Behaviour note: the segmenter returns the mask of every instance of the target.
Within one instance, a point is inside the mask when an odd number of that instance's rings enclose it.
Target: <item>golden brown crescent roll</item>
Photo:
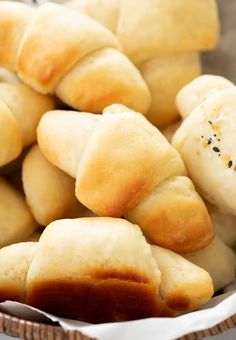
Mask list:
[[[0,249],[0,302],[4,302],[6,300],[10,300],[24,302],[25,298],[26,290],[26,279],[29,267],[31,263],[37,247],[37,243],[31,242],[22,242],[24,243],[19,243],[9,246]]]
[[[212,280],[208,272],[186,260],[185,258],[169,250],[156,246],[151,245],[152,253],[160,269],[161,275],[160,293],[170,308],[178,310],[182,310],[195,309],[209,301],[213,293],[213,287]]]
[[[23,240],[31,234],[36,229],[37,225],[34,220],[28,207],[25,202],[24,197],[13,187],[9,184],[2,178],[0,178],[0,237],[0,248],[6,245],[13,243],[19,242]]]
[[[11,245],[0,250],[0,301],[11,299],[27,303],[51,313],[69,318],[92,322],[122,321],[146,317],[159,316],[169,317],[178,315],[191,309],[196,308],[210,299],[213,291],[211,279],[207,273],[178,255],[165,249],[148,244],[142,234],[139,227],[128,222],[123,219],[99,217],[95,218],[66,219],[53,222],[45,229],[38,243],[29,242]]]
[[[76,197],[87,207],[97,215],[118,217],[123,216],[140,226],[152,242],[179,252],[189,252],[206,246],[213,237],[213,231],[210,219],[204,203],[195,190],[190,180],[186,176],[185,167],[179,155],[160,132],[147,121],[144,116],[125,107],[117,104],[106,108],[102,116],[93,115],[89,113],[83,113],[64,111],[53,111],[45,114],[40,121],[37,132],[39,146],[45,157],[53,164],[76,178]]]
[[[144,113],[148,110],[150,103],[150,95],[147,86],[139,72],[126,56],[119,51],[120,47],[118,40],[110,31],[94,20],[83,14],[62,5],[48,3],[34,9],[25,24],[24,29],[20,37],[20,45],[15,43],[12,33],[22,19],[15,18],[7,25],[0,25],[0,44],[7,39],[11,49],[15,48],[16,69],[20,79],[41,93],[46,94],[55,93],[67,104],[79,110],[92,111],[96,113],[101,113],[104,107],[115,102],[123,103]],[[0,16],[4,15],[12,17],[15,10],[11,2],[6,1],[2,6],[0,2]]]
[[[231,87],[213,94],[200,104],[187,118],[175,134],[173,140],[173,145],[180,153],[185,163],[190,177],[203,197],[211,203],[215,205],[225,213],[236,214],[235,196],[236,194],[236,152],[234,146],[234,142],[236,130],[236,118],[235,114],[236,106],[236,87]]]
[[[203,0],[197,1],[180,0],[176,1],[170,0],[146,0],[139,3],[135,0],[73,0],[65,2],[68,6],[95,19],[116,34],[124,50],[132,61],[136,63],[149,88],[151,95],[151,106],[147,115],[148,119],[156,126],[165,126],[175,121],[179,115],[175,103],[175,96],[181,88],[192,80],[201,74],[201,66],[199,52],[215,47],[218,34],[218,20],[216,4],[215,0]]]
[[[49,312],[69,318],[83,320],[90,322],[102,322],[128,320],[153,316],[157,313],[157,299],[160,280],[160,273],[151,253],[151,248],[146,242],[139,228],[124,220],[112,218],[83,218],[72,220],[67,219],[55,221],[46,228],[40,239],[37,250],[27,275],[27,294],[26,303]]]
[[[24,191],[26,196],[26,200],[36,221],[41,225],[45,226],[56,219],[67,217],[72,217],[70,210],[73,210],[73,216],[79,217],[86,213],[86,208],[82,206],[76,198],[74,193],[75,189],[75,180],[47,161],[36,144],[31,149],[23,161],[22,171],[22,175]]]
[[[225,78],[220,76],[212,75],[203,75],[198,77],[191,82],[184,86],[178,93],[176,97],[176,104],[180,114],[184,120],[198,105],[206,99],[213,94],[230,87],[235,86],[232,82]]]
[[[184,257],[189,261],[206,270],[210,275],[213,281],[214,288],[215,292],[223,288],[227,285],[231,283],[235,280],[235,274],[236,262],[235,253],[225,244],[216,236],[213,241],[205,248],[201,250],[188,254],[184,254]]]

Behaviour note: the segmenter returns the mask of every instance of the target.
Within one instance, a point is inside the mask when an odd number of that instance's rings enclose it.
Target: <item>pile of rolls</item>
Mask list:
[[[235,280],[236,207],[233,200],[236,157],[232,145],[236,92],[234,84],[220,76],[200,76],[199,51],[215,48],[217,39],[218,21],[215,1],[157,0],[138,2],[133,0],[123,1],[86,1],[73,0],[63,4],[47,3],[37,7],[10,1],[0,1],[0,149],[0,302],[7,300],[19,301],[63,317],[95,323],[131,320],[150,317],[176,316],[199,308],[210,300],[213,295]],[[183,121],[170,126],[180,115]],[[156,126],[163,128],[162,133]]]

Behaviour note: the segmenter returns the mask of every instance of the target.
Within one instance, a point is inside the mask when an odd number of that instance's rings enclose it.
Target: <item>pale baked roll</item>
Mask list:
[[[182,87],[200,75],[201,71],[201,66],[199,53],[195,52],[188,52],[183,53],[178,53],[156,57],[146,62],[139,67],[142,75],[147,84],[151,94],[151,105],[146,117],[151,123],[159,127],[167,126],[177,120],[179,116],[179,113],[175,104],[175,97]]]
[[[15,244],[0,249],[0,303],[6,300],[10,300],[15,301],[24,302],[26,291],[26,279],[28,270],[36,250],[37,243],[31,242],[25,242],[21,243]]]
[[[231,283],[235,280],[235,274],[236,262],[235,253],[225,244],[217,237],[215,237],[212,243],[205,248],[201,250],[188,254],[184,254],[184,257],[189,261],[206,270],[210,275],[213,281],[214,288],[215,292],[223,288],[227,285]]]
[[[151,0],[139,1],[137,5],[137,0],[122,0],[117,30],[117,36],[123,47],[126,54],[137,64],[160,55],[164,55],[179,52],[188,52],[211,49],[215,47],[218,35],[218,20],[216,0],[178,0],[174,1],[170,0]]]
[[[160,282],[160,273],[151,253],[151,248],[146,242],[139,228],[124,220],[112,218],[83,218],[72,220],[59,220],[54,222],[46,228],[40,239],[37,250],[27,275],[27,292],[26,303],[45,311],[65,317],[90,322],[98,322],[119,321],[154,316],[157,312],[157,299]]]
[[[18,2],[8,1],[1,1],[1,17],[0,52],[0,64],[5,67],[12,71],[16,70],[17,57],[17,53],[27,24],[31,17],[33,13],[33,8],[24,4]]]
[[[176,97],[176,105],[179,112],[182,118],[184,119],[199,105],[206,99],[213,94],[230,87],[232,87],[235,85],[230,81],[224,77],[213,75],[203,75],[198,77],[188,84],[183,87],[178,93]]]
[[[128,220],[139,225],[147,238],[153,243],[180,253],[190,252],[192,248],[200,249],[210,243],[213,237],[212,228],[212,224],[206,207],[203,201],[196,191],[190,179],[183,176],[174,176],[163,181],[143,200],[135,207],[128,212],[125,216]]]
[[[205,205],[195,190],[190,180],[185,177],[186,173],[184,165],[179,155],[160,132],[146,120],[144,116],[121,105],[115,104],[106,108],[102,116],[93,115],[88,113],[57,111],[48,112],[41,119],[37,132],[39,146],[42,152],[51,163],[70,174],[76,178],[76,196],[78,200],[97,215],[104,216],[120,217],[125,215],[127,219],[137,220],[147,237],[151,237],[152,241],[179,252],[192,251],[206,246],[213,239],[213,229]],[[196,213],[196,219],[192,217]],[[168,212],[172,209],[173,213]],[[158,207],[159,203],[162,208]]]
[[[20,154],[23,147],[22,135],[19,127],[16,120],[6,104],[0,100],[0,167],[8,163],[14,159]]]
[[[186,260],[185,258],[169,250],[157,246],[151,245],[152,253],[160,269],[161,275],[160,293],[169,307],[175,310],[190,310],[195,309],[208,302],[214,293],[212,280],[208,272]]]
[[[13,187],[9,184],[2,178],[0,178],[0,203],[1,201],[0,210],[0,248],[9,244],[19,242],[23,240],[31,234],[37,227],[37,225],[33,218],[29,209],[25,202],[24,197]]]
[[[73,207],[73,216],[79,217],[83,216],[83,212],[86,213],[86,208],[81,205],[75,196],[75,180],[54,166],[46,160],[37,145],[34,145],[31,149],[23,161],[22,170],[22,176],[24,191],[26,196],[26,200],[36,221],[41,225],[45,226],[57,219],[67,217],[71,217],[70,211]]]
[[[0,83],[0,100],[4,102],[7,105],[15,119],[21,131],[22,136],[24,145],[32,144],[36,139],[36,129],[40,119],[45,112],[52,110],[55,106],[53,99],[49,97],[40,94],[36,92],[24,84],[20,84]]]
[[[203,197],[226,213],[236,214],[236,207],[234,202],[236,193],[236,153],[233,144],[234,138],[236,131],[236,118],[235,114],[236,106],[236,86],[228,89],[221,91],[211,96],[199,105],[183,123],[174,135],[173,144],[180,153],[185,163],[190,177]]]
[[[225,214],[218,208],[210,204],[206,204],[213,224],[216,235],[228,246],[232,248],[236,248],[236,216],[229,214]]]

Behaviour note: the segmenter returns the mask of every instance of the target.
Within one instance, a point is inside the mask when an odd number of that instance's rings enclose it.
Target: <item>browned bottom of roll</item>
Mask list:
[[[27,299],[27,303],[33,306],[54,314],[64,317],[94,323],[108,322],[128,320],[145,318],[159,315],[164,316],[171,316],[167,308],[163,305],[158,312],[157,293],[155,287],[147,283],[134,282],[110,278],[112,279],[100,280],[86,279],[82,281],[50,281],[34,283],[28,292]]]

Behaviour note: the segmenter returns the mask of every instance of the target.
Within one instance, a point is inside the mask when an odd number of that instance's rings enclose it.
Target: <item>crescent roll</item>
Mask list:
[[[43,94],[55,94],[68,105],[78,110],[91,111],[95,113],[101,113],[104,107],[115,102],[122,103],[140,111],[145,114],[150,104],[150,94],[146,84],[139,72],[129,59],[120,51],[121,47],[116,37],[106,28],[86,15],[63,5],[52,3],[47,3],[35,8],[21,4],[17,4],[7,1],[0,1],[0,17],[4,18],[0,23],[0,45],[6,47],[12,59],[9,65],[5,65],[5,58],[10,57],[3,55],[0,59],[0,65],[15,69],[20,79],[37,91]]]
[[[181,158],[176,150],[171,146],[160,132],[146,120],[144,116],[125,107],[117,104],[106,108],[102,116],[83,113],[64,111],[52,111],[47,113],[42,117],[37,131],[39,147],[46,158],[53,164],[76,178],[76,196],[79,201],[99,216],[125,217],[132,222],[138,224],[142,229],[147,237],[154,243],[178,252],[189,252],[206,246],[213,239],[213,228],[207,210],[201,198],[197,193],[191,181],[187,178],[185,168]]]

